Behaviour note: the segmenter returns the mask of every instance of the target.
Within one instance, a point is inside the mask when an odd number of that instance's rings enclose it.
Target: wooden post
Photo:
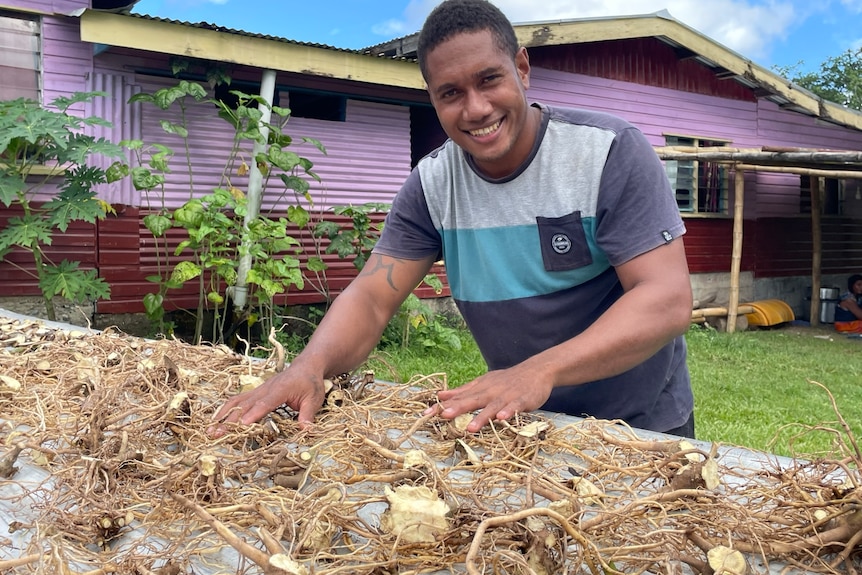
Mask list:
[[[820,298],[822,251],[821,208],[821,185],[819,177],[810,177],[811,205],[812,251],[811,290],[810,325],[815,326],[820,325]]]
[[[743,229],[744,185],[744,172],[736,164],[734,172],[735,191],[733,221],[733,235],[729,300],[728,304],[727,327],[726,332],[731,333],[735,332],[739,300],[739,279],[741,264]]]

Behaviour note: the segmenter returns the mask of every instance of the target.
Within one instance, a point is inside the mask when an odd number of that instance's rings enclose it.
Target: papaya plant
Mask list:
[[[65,260],[54,262],[48,256],[44,248],[51,245],[55,231],[66,232],[70,223],[80,221],[94,224],[114,210],[109,204],[97,198],[94,186],[119,180],[128,174],[124,163],[116,162],[106,169],[87,164],[90,157],[98,155],[114,158],[122,156],[122,148],[105,140],[86,134],[86,128],[93,126],[110,126],[109,122],[95,116],[80,117],[68,112],[71,107],[106,94],[99,92],[77,92],[68,97],[58,97],[47,107],[32,99],[18,99],[0,102],[0,202],[6,207],[17,206],[23,215],[9,218],[7,227],[0,232],[0,259],[4,259],[16,247],[31,253],[35,266],[35,274],[43,298],[48,319],[56,320],[53,298],[58,295],[79,304],[111,297],[109,286],[95,271],[79,269],[80,262]]]
[[[350,217],[352,226],[342,226],[335,222],[328,220],[321,220],[315,225],[313,233],[315,237],[320,238],[324,237],[330,240],[326,253],[334,253],[343,259],[352,258],[352,263],[357,270],[361,270],[365,264],[382,231],[383,223],[375,223],[371,216],[375,213],[388,212],[392,204],[373,202],[369,202],[356,206],[351,205],[337,206],[333,208],[333,214]]]

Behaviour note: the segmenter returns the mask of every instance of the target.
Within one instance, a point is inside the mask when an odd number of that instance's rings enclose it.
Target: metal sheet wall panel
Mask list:
[[[825,123],[804,115],[780,108],[769,101],[753,102],[687,92],[541,68],[533,68],[529,98],[551,104],[578,107],[608,112],[623,117],[642,130],[652,145],[664,145],[666,134],[679,134],[728,140],[731,147],[779,146],[862,150],[862,132]],[[759,173],[746,175],[745,218],[799,215],[799,176]],[[728,202],[733,202],[732,191]]]
[[[90,8],[90,0],[3,0],[3,7],[18,8],[39,11],[47,13],[68,14],[79,8]]]
[[[311,160],[322,182],[310,181],[315,207],[322,209],[335,205],[356,204],[372,201],[390,202],[410,171],[410,136],[409,107],[347,100],[346,122],[325,121],[303,118],[291,118],[284,131],[295,140],[290,150]],[[192,178],[185,160],[184,144],[181,138],[163,131],[159,123],[162,119],[179,124],[182,120],[179,106],[163,111],[149,104],[142,108],[142,137],[146,143],[159,142],[175,150],[165,188],[164,206],[177,207],[192,197],[208,194],[216,187],[230,184],[245,191],[248,181],[247,177],[238,175],[235,166],[226,173],[225,169],[233,141],[233,128],[226,122],[218,118],[213,104],[196,102],[187,106],[185,116],[190,135],[189,154]],[[286,191],[278,178],[271,178],[265,191],[263,209],[282,208],[294,201],[292,192]],[[151,92],[174,83],[160,79],[138,77],[144,92]],[[158,210],[162,204],[162,196],[151,193],[141,197],[141,207]],[[322,143],[328,153],[322,154],[312,144],[300,142],[302,137],[314,138]],[[251,145],[243,145],[238,159],[251,163]],[[281,105],[287,107],[287,97],[283,95]]]
[[[54,16],[45,16],[43,20],[42,34],[43,88],[43,102],[49,103],[59,96],[68,96],[72,93],[86,91],[87,81],[93,70],[93,49],[91,45],[81,42],[77,19]],[[70,109],[77,113],[84,113],[84,106],[80,104]]]
[[[606,42],[595,42],[558,46],[536,47],[530,49],[530,58],[532,66],[549,69],[610,79],[675,90],[753,102],[755,99],[750,89],[730,79],[719,79],[712,69],[692,58],[681,58],[671,46],[655,38],[643,38]]]
[[[67,260],[80,262],[80,269],[87,270],[96,268],[96,226],[80,221],[75,221],[70,223],[65,233],[54,233],[51,245],[42,246],[44,261],[54,264]],[[31,253],[17,247],[0,259],[0,296],[9,296],[40,295],[34,259]],[[10,218],[23,216],[23,211],[16,205],[0,210],[0,229],[5,229]],[[38,209],[39,204],[33,206]]]
[[[90,129],[93,135],[118,144],[124,140],[141,139],[140,103],[128,103],[133,94],[139,91],[139,87],[129,83],[128,78],[121,74],[95,72],[91,76],[87,86],[89,91],[106,92],[106,96],[94,98],[87,107],[86,114],[99,117],[111,123],[110,127],[96,126]],[[97,186],[98,196],[111,204],[136,206],[140,205],[140,194],[134,187],[130,178],[125,178],[114,183]],[[92,164],[106,169],[116,160],[132,162],[128,150],[122,158],[110,158],[102,156],[96,156],[90,159]]]

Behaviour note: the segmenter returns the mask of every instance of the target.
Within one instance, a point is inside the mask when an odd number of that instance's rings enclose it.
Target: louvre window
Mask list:
[[[728,214],[728,170],[726,166],[715,162],[692,160],[667,160],[664,165],[672,188],[675,192],[678,206],[681,212],[693,213]],[[728,142],[702,138],[675,136],[666,136],[666,146],[697,147],[711,147],[726,146]]]
[[[20,98],[26,98],[40,101],[41,88],[40,83],[40,26],[37,18],[17,14],[13,12],[0,11],[0,100],[10,100]]]
[[[820,200],[820,213],[823,215],[841,215],[842,211],[842,202],[844,201],[846,182],[840,179],[824,177],[820,179],[820,187],[821,191]],[[805,214],[811,214],[811,199],[812,177],[807,175],[800,175],[800,213]]]

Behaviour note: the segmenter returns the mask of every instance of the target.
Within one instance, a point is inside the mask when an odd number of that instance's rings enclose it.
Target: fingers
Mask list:
[[[438,393],[438,403],[428,408],[423,412],[423,416],[436,415],[444,419],[451,420],[464,413],[468,413],[480,408],[478,413],[471,421],[466,428],[468,432],[475,433],[493,420],[503,420],[510,419],[519,410],[516,404],[502,402],[499,397],[484,402],[482,396],[469,396],[461,397],[452,390]]]
[[[245,425],[256,422],[272,411],[273,407],[269,406],[265,399],[257,399],[258,389],[253,391],[235,396],[227,401],[212,417],[214,424],[207,427],[207,432],[210,436],[215,438],[223,436],[230,424]]]
[[[479,410],[467,427],[468,432],[475,433],[490,422],[509,420],[518,413],[529,412],[542,406],[550,395],[551,387],[533,379],[526,381],[522,378],[515,377],[513,373],[491,372],[461,387],[437,392],[438,403],[425,410],[423,415],[435,414],[445,419],[450,420],[469,412]]]

